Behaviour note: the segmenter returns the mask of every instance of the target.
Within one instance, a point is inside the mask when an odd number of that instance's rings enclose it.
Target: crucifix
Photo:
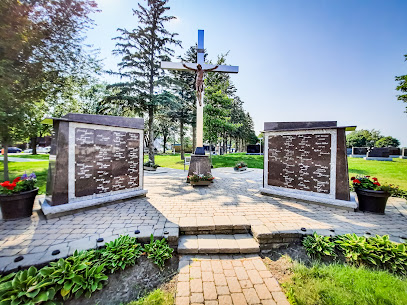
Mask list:
[[[196,71],[196,97],[197,95],[196,104],[196,144],[197,148],[194,154],[205,154],[203,147],[203,112],[204,80],[205,72],[209,72],[238,73],[238,66],[215,65],[205,64],[204,61],[204,30],[198,30],[198,38],[197,59],[197,63],[185,63],[165,62],[161,62],[161,68],[170,70],[189,71]]]

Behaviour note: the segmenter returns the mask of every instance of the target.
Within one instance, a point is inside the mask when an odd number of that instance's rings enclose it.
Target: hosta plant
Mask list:
[[[44,277],[49,279],[53,282],[63,299],[66,300],[74,295],[77,298],[83,295],[90,297],[92,293],[102,288],[108,278],[104,273],[104,264],[100,264],[95,262],[96,251],[83,251],[81,252],[75,251],[73,255],[65,259],[60,259],[56,262],[51,262],[49,267],[45,267],[40,270],[40,274]]]
[[[170,247],[169,246],[166,239],[164,238],[160,240],[154,240],[154,238],[152,234],[150,238],[150,243],[144,245],[145,252],[147,253],[148,257],[149,258],[153,260],[153,262],[161,268],[163,268],[164,265],[166,260],[170,259],[174,250]]]
[[[314,231],[313,235],[308,236],[303,239],[303,245],[308,255],[309,256],[314,258],[319,259],[323,256],[330,256],[334,257],[336,256],[335,249],[335,243],[332,241],[330,236],[323,236],[319,235],[315,232]]]
[[[107,270],[112,273],[120,269],[124,269],[130,265],[134,265],[143,252],[142,248],[135,237],[131,237],[127,235],[123,235],[115,240],[105,244],[106,248],[101,251],[101,261],[104,262],[105,266]]]
[[[32,266],[29,269],[20,271],[15,274],[13,273],[0,278],[0,304],[4,305],[8,304],[13,305],[24,305],[45,304],[47,305],[58,304],[52,301],[54,298],[56,292],[54,287],[50,287],[54,284],[49,278],[44,278],[40,275],[38,273],[36,268]]]

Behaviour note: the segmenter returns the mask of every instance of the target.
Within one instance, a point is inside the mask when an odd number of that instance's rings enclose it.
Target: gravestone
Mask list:
[[[356,129],[352,126],[338,127],[336,121],[322,121],[320,122],[266,122],[264,127],[264,167],[263,186],[260,193],[294,198],[324,204],[351,209],[355,209],[357,206],[355,201],[350,196],[345,135],[345,131]]]
[[[399,158],[402,159],[407,159],[407,148],[405,147],[404,146],[401,150],[401,154]]]
[[[261,153],[261,149],[260,145],[247,145],[247,153],[248,155],[252,154],[256,154],[257,155]]]
[[[369,150],[364,158],[366,160],[386,161],[392,161],[392,159],[390,156],[390,149],[386,147],[374,147]]]
[[[366,155],[369,149],[369,147],[352,147],[352,151],[351,156],[353,158],[362,158],[366,157]]]
[[[389,157],[394,158],[398,158],[401,154],[401,149],[397,147],[389,147],[389,153],[390,153]]]
[[[41,202],[43,213],[49,218],[71,213],[76,210],[89,208],[105,203],[137,196],[144,195],[148,192],[143,189],[143,140],[144,120],[140,118],[130,118],[111,116],[80,114],[71,113],[61,118],[46,119],[43,123],[52,124],[54,132],[51,146],[46,195],[45,201]]]

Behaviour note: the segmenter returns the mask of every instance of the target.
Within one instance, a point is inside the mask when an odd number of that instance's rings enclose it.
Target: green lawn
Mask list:
[[[34,159],[45,160],[49,160],[49,154],[39,154],[35,155],[29,154],[10,154],[7,156],[15,158],[23,158]]]
[[[396,159],[392,162],[380,161],[369,161],[358,158],[349,158],[348,160],[350,177],[358,175],[370,175],[378,178],[381,182],[385,182],[397,185],[403,190],[407,190],[407,160]],[[26,172],[29,173],[33,171],[37,174],[41,193],[45,192],[46,176],[47,175],[48,161],[40,162],[9,162],[11,179]],[[263,156],[255,155],[248,155],[240,153],[236,154],[218,155],[212,157],[214,168],[225,167],[233,167],[237,161],[243,161],[247,163],[250,168],[263,168]],[[184,162],[180,159],[180,154],[167,154],[165,155],[156,155],[156,164],[165,167],[179,169],[183,169]],[[28,155],[27,157],[48,159],[48,155],[38,155],[34,156]],[[0,180],[3,181],[3,162],[0,162]],[[149,160],[146,155],[143,160]],[[21,154],[19,157],[23,157]]]
[[[291,304],[304,305],[346,305],[350,304],[367,305],[383,305],[387,304],[402,305],[407,304],[407,281],[391,274],[385,271],[377,271],[361,268],[357,268],[345,265],[337,264],[324,265],[318,264],[309,268],[302,264],[296,263],[294,266],[294,274],[290,281],[283,285],[288,295]]]

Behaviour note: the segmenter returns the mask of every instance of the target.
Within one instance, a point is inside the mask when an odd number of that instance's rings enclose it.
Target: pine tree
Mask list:
[[[129,81],[117,83],[111,86],[119,89],[113,99],[122,101],[128,104],[136,112],[140,112],[148,115],[148,136],[147,134],[149,158],[154,162],[154,131],[153,127],[154,115],[158,107],[163,100],[156,91],[159,87],[168,85],[169,79],[160,67],[160,61],[169,61],[174,52],[168,45],[180,45],[180,41],[175,39],[176,33],[169,33],[163,25],[176,17],[164,15],[170,8],[166,5],[169,0],[149,0],[147,9],[138,3],[138,9],[133,10],[134,15],[138,18],[139,26],[131,31],[124,29],[117,29],[122,34],[118,37],[114,38],[117,42],[114,54],[122,56],[122,61],[118,64],[120,72],[116,73]]]

